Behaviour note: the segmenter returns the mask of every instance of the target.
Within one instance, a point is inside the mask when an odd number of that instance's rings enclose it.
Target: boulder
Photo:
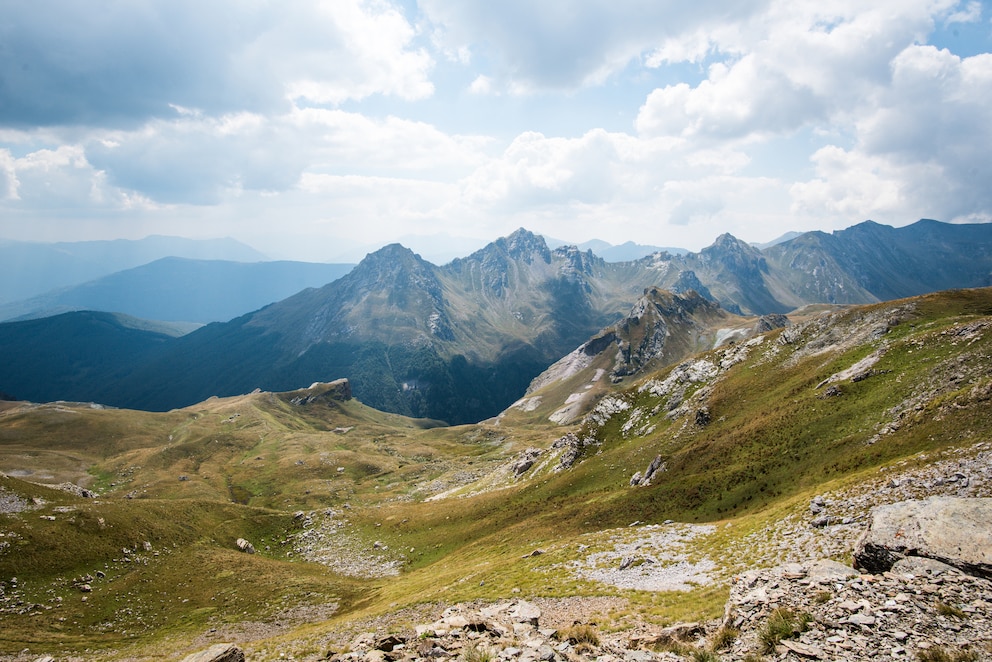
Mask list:
[[[250,554],[254,554],[255,550],[254,546],[248,541],[242,538],[238,538],[236,541],[236,545],[239,550],[245,553]]]
[[[222,643],[214,645],[207,649],[187,656],[181,662],[245,662],[245,656],[243,651],[234,644],[226,643]]]
[[[868,529],[858,542],[854,554],[855,566],[876,573],[887,571],[899,560],[908,557],[924,557],[936,560],[977,576],[992,578],[992,498],[931,497],[925,500],[901,502],[876,508],[871,513]]]
[[[538,626],[541,615],[541,609],[533,604],[524,600],[520,600],[511,608],[510,613],[511,618],[517,623],[527,623],[534,626]]]

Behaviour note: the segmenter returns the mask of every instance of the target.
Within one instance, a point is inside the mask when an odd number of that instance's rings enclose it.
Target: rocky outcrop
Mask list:
[[[537,459],[543,452],[541,449],[533,448],[527,448],[512,465],[511,469],[515,477],[519,477],[525,473],[533,466]]]
[[[848,661],[875,659],[920,659],[925,651],[946,656],[925,659],[991,659],[992,623],[988,615],[992,600],[992,581],[966,575],[949,566],[922,559],[904,559],[882,575],[863,575],[840,563],[824,560],[808,564],[792,563],[769,570],[753,570],[735,578],[722,625],[740,632],[736,640],[721,653],[723,659],[739,660],[760,653],[776,653],[779,659],[797,660],[810,659]],[[794,627],[780,628],[780,623],[792,621]],[[973,657],[951,657],[963,653]]]
[[[724,319],[728,316],[719,306],[692,290],[681,295],[653,287],[646,289],[627,317],[616,324],[609,332],[601,335],[598,339],[611,338],[616,345],[614,366],[611,372],[611,379],[615,382],[625,377],[639,373],[650,365],[672,362],[699,349],[699,341],[709,330],[713,322],[718,319]]]
[[[308,388],[290,392],[283,394],[284,398],[294,405],[303,406],[323,401],[349,401],[352,397],[352,391],[350,382],[346,377],[329,382],[316,382]]]
[[[701,282],[694,271],[690,270],[683,270],[679,272],[677,280],[670,286],[671,291],[680,294],[685,294],[691,291],[694,291],[707,300],[715,302],[715,300],[709,289]]]
[[[556,473],[570,469],[578,460],[581,456],[585,447],[596,443],[594,438],[588,437],[581,439],[575,434],[570,432],[557,439],[552,445],[552,449],[564,448],[558,463],[553,469]]]
[[[886,572],[900,559],[917,556],[937,560],[975,575],[992,579],[992,498],[971,498],[931,497],[921,501],[906,501],[879,507],[872,511],[868,529],[855,547],[854,560],[857,566],[871,572]]]
[[[783,328],[792,324],[784,314],[771,314],[760,316],[753,329],[754,335],[765,333],[779,328]]]
[[[665,471],[665,464],[662,459],[662,455],[657,455],[648,466],[643,473],[637,472],[632,476],[629,482],[629,486],[649,486],[656,473],[660,471]]]
[[[227,643],[216,644],[205,650],[194,653],[183,658],[182,662],[244,662],[246,658],[242,650],[233,644]]]

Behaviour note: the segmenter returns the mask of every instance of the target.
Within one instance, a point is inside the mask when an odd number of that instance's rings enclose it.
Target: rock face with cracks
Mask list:
[[[876,508],[872,512],[868,529],[857,544],[854,554],[855,565],[871,572],[883,572],[888,570],[899,560],[908,557],[926,557],[946,563],[969,573],[992,579],[992,498],[975,498],[931,497],[920,501],[906,501]]]

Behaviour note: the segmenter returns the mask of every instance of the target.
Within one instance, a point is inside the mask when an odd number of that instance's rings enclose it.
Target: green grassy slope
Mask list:
[[[586,423],[567,427],[525,418],[450,428],[372,410],[356,401],[319,400],[301,407],[288,396],[264,393],[209,401],[167,414],[71,407],[5,405],[0,414],[0,470],[35,481],[47,470],[51,481],[88,479],[100,497],[86,500],[11,477],[0,479],[0,498],[24,508],[0,516],[0,654],[42,650],[105,657],[150,655],[164,646],[181,653],[209,631],[263,624],[257,649],[309,652],[352,617],[378,615],[421,603],[510,597],[615,595],[628,599],[636,616],[658,622],[716,617],[721,612],[729,573],[766,558],[755,545],[777,520],[801,512],[813,494],[862,482],[901,462],[922,463],[990,438],[992,423],[992,289],[947,292],[910,300],[810,314],[790,327],[710,352],[607,391]],[[571,569],[584,555],[638,532],[631,522],[658,524],[666,520],[719,524],[689,547],[689,558],[716,560],[721,580],[682,592],[630,591],[582,577]],[[562,450],[551,443],[567,432],[589,441],[573,468],[555,472]],[[665,465],[648,486],[630,487],[630,477],[660,455]],[[515,477],[509,465],[530,446],[542,451],[536,464]],[[394,567],[398,575],[349,572],[342,561]],[[320,560],[306,549],[305,541],[316,541],[337,558]],[[256,545],[254,556],[238,552],[233,542],[241,536]],[[90,593],[78,588],[89,575]],[[610,616],[618,628],[628,617]]]

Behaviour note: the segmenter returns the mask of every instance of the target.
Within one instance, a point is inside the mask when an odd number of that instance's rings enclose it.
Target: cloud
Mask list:
[[[94,10],[82,3],[8,3],[0,33],[0,231],[24,234],[30,224],[104,223],[112,230],[230,234],[268,245],[304,242],[312,258],[326,243],[386,241],[405,234],[445,232],[492,238],[522,225],[563,238],[603,237],[699,248],[721,232],[766,240],[792,229],[845,226],[868,217],[897,224],[918,218],[983,219],[992,215],[986,156],[992,147],[992,54],[962,57],[928,44],[970,22],[967,54],[990,49],[979,37],[982,5],[965,0],[823,0],[819,2],[622,0],[524,2],[351,0],[316,0],[278,5],[258,0],[222,0],[204,5],[187,0],[135,0]]]
[[[39,0],[31,3],[6,3],[0,37],[5,52],[0,61],[0,125],[19,127],[78,124],[104,127],[134,125],[152,118],[171,117],[175,106],[213,114],[286,111],[292,99],[331,104],[380,94],[415,100],[433,92],[429,76],[434,60],[416,44],[416,31],[394,7],[383,3],[343,0],[309,3],[272,4],[258,0],[220,0],[206,4],[185,0],[135,0],[93,8],[90,4]]]
[[[933,29],[933,13],[941,6],[954,5],[924,0],[874,3],[870,6],[845,0],[817,3],[779,3],[732,31],[728,26],[716,31],[705,44],[698,34],[688,34],[688,45],[678,48],[670,45],[665,60],[674,57],[698,58],[702,52],[711,50],[733,54],[709,65],[707,77],[694,87],[682,82],[653,90],[639,112],[635,125],[644,135],[674,135],[703,140],[753,140],[775,135],[788,135],[806,126],[846,121],[852,109],[871,103],[878,87],[886,84],[890,75],[889,64],[893,58]]]
[[[578,3],[561,0],[538,2],[511,0],[496,3],[479,0],[448,2],[444,0],[421,0],[421,8],[435,27],[435,38],[450,50],[470,50],[477,58],[493,62],[494,70],[487,74],[502,81],[504,86],[519,93],[546,90],[573,90],[586,85],[597,85],[668,41],[690,30],[715,23],[739,20],[760,9],[766,2],[733,2],[729,0],[716,0],[703,4],[668,1],[634,0],[588,0]]]
[[[295,187],[305,172],[356,173],[383,176],[422,177],[461,174],[482,161],[481,152],[490,141],[482,137],[447,135],[429,124],[392,117],[375,120],[354,112],[315,108],[295,108],[289,113],[270,117],[249,113],[238,113],[214,117],[184,114],[172,121],[154,120],[135,131],[102,132],[86,142],[85,155],[97,168],[105,172],[111,184],[163,203],[218,204],[228,195],[242,191],[281,192]]]
[[[880,91],[877,104],[859,117],[856,126],[857,143],[848,150],[838,146],[823,147],[813,157],[817,178],[793,186],[794,209],[862,215],[884,221],[925,216],[950,220],[974,218],[988,218],[992,209],[992,192],[986,184],[992,177],[987,157],[992,144],[992,53],[963,58],[931,46],[910,46],[892,60],[892,85]]]
[[[19,199],[18,192],[19,182],[16,175],[15,160],[10,151],[6,149],[0,149],[0,200],[15,200]]]

